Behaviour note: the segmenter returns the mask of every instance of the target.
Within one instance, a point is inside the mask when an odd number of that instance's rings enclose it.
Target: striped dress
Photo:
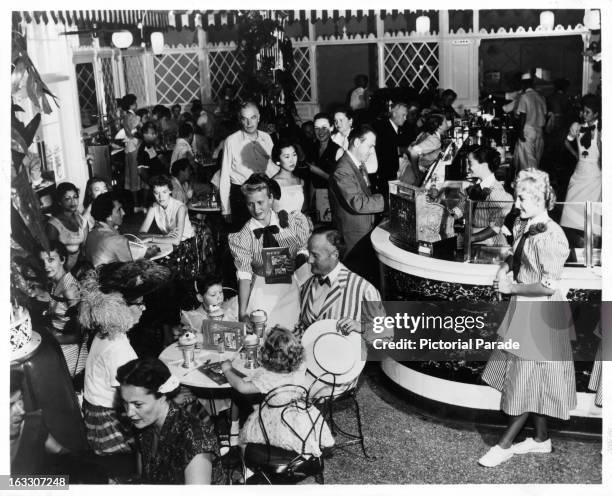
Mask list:
[[[299,288],[294,276],[292,284],[266,284],[264,276],[264,265],[262,253],[263,245],[263,235],[258,240],[254,233],[254,229],[264,227],[254,219],[249,219],[238,233],[229,234],[228,241],[237,271],[237,279],[242,280],[252,280],[251,291],[247,309],[248,314],[253,310],[262,309],[268,314],[268,326],[279,325],[288,329],[292,330],[297,323],[300,309],[299,300]],[[271,211],[270,225],[279,226],[279,232],[273,235],[280,247],[288,247],[290,255],[293,259],[301,251],[305,252],[308,239],[312,230],[309,220],[300,212],[293,212],[288,214],[288,224],[286,228],[280,227],[277,212]]]
[[[573,329],[564,295],[558,290],[550,297],[512,297],[506,314],[498,332],[502,339],[512,339],[521,343],[521,349],[510,352],[497,350],[492,354],[482,375],[484,381],[501,392],[501,409],[509,415],[514,416],[529,412],[567,420],[577,401],[575,375],[570,339]],[[528,236],[524,245],[520,269],[516,282],[527,284],[540,283],[554,289],[560,279],[564,264],[569,254],[568,242],[561,228],[546,216],[539,219],[533,219],[533,223],[542,222],[546,224],[546,231]],[[528,227],[527,222],[517,219],[514,228],[515,250],[521,237]]]
[[[490,185],[481,183],[482,188],[489,187],[491,190],[486,200],[477,203],[473,213],[472,228],[475,233],[490,227],[498,234],[478,243],[482,244],[497,246],[507,246],[508,243],[501,230],[504,225],[505,218],[512,208],[513,200],[512,196],[506,192],[500,182],[494,180]]]
[[[48,312],[51,322],[52,330],[59,333],[64,333],[66,326],[71,320],[71,316],[69,310],[77,304],[79,300],[69,300],[63,296],[68,289],[78,294],[80,290],[78,283],[71,273],[67,272],[61,280],[51,288]],[[87,348],[84,339],[80,343],[60,345],[71,377],[72,377],[84,370],[87,357]]]

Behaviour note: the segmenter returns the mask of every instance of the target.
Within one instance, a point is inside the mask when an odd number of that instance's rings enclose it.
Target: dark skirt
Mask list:
[[[175,246],[171,254],[161,259],[157,260],[158,263],[169,268],[176,279],[183,280],[194,280],[198,273],[198,251],[196,245],[196,236],[185,240]]]

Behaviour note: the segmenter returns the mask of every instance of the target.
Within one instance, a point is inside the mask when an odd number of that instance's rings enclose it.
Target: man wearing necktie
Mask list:
[[[384,209],[384,197],[380,194],[372,194],[366,169],[364,164],[370,155],[375,152],[376,135],[373,129],[365,124],[351,131],[349,138],[349,147],[347,151],[339,160],[335,170],[329,179],[330,197],[330,206],[334,223],[342,235],[346,244],[346,258],[356,256],[351,252],[363,248],[372,250],[369,235],[374,226],[376,213],[381,213]]]
[[[398,173],[403,171],[409,164],[409,159],[406,153],[409,143],[406,133],[404,133],[404,127],[408,114],[408,107],[406,103],[402,102],[395,102],[391,107],[388,119],[378,121],[375,126],[377,137],[376,153],[379,165],[379,169],[377,174],[379,183],[379,190],[383,196],[388,207],[388,181],[395,180],[398,178]]]

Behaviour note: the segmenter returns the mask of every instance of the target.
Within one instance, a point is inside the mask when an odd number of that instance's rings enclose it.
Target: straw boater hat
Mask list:
[[[100,290],[106,293],[114,292],[118,292],[122,294],[127,302],[133,301],[160,288],[171,280],[172,276],[170,269],[149,260],[140,260],[131,262],[117,262],[104,265],[98,269]]]

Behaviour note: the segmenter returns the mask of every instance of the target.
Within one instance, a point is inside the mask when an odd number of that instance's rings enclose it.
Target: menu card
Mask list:
[[[271,247],[271,248],[262,248],[262,255],[264,266],[265,280],[266,284],[290,284],[292,279],[292,275],[295,269],[294,266],[294,261],[290,255],[288,247]]]
[[[203,349],[212,350],[217,350],[220,342],[222,342],[223,346],[226,351],[238,351],[242,344],[242,337],[246,332],[246,324],[242,322],[228,321],[221,321],[206,319],[202,323],[203,345]]]

